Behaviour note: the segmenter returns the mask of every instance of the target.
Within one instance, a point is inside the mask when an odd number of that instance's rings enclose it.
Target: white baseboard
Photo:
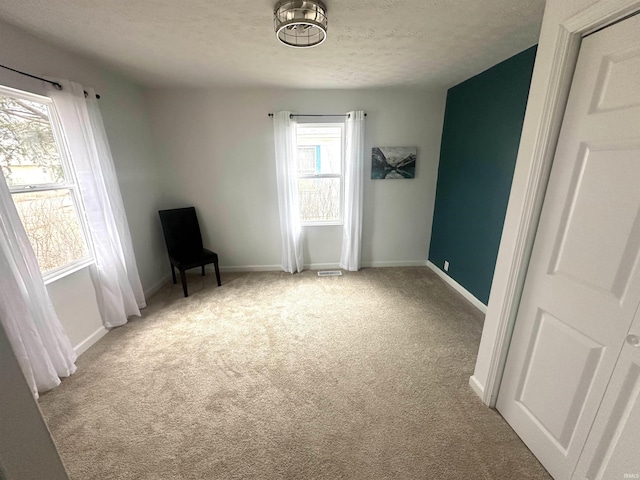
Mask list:
[[[282,271],[281,265],[250,265],[248,266],[230,266],[220,267],[220,272],[259,272]],[[313,264],[304,264],[304,270],[336,269],[340,268],[338,263],[313,263]],[[210,271],[208,267],[206,271]]]
[[[484,386],[480,384],[476,377],[474,375],[470,377],[469,381],[469,385],[470,385],[472,389],[480,399],[484,399]]]
[[[472,294],[443,271],[437,266],[431,262],[427,260],[427,266],[432,270],[459,293],[468,301],[485,315],[487,312],[487,306],[484,304]]]
[[[305,264],[304,267],[305,270],[320,270],[331,269],[333,270],[340,269],[339,263],[315,263],[313,264]]]
[[[382,261],[362,262],[362,268],[372,268],[395,267],[404,267],[425,266],[425,260],[413,260],[411,261]]]
[[[148,299],[162,288],[165,284],[169,282],[171,278],[170,275],[166,275],[166,276],[162,278],[155,284],[149,288],[144,291],[145,300],[146,299]]]
[[[276,271],[280,271],[281,269],[280,265],[249,265],[247,266],[220,266],[219,268],[221,272],[257,272]],[[210,265],[211,271],[213,271],[213,267]],[[209,271],[209,267],[205,270]]]
[[[412,261],[384,261],[362,262],[362,268],[398,267],[421,266],[425,266],[425,260],[416,260]],[[252,272],[275,271],[281,271],[281,265],[250,265],[248,266],[220,266],[220,272]],[[304,270],[340,269],[338,261],[334,263],[313,263],[304,265]],[[209,271],[209,267],[207,267],[207,271]]]
[[[102,326],[87,338],[74,347],[74,350],[77,356],[79,356],[87,350],[109,332],[107,329]]]

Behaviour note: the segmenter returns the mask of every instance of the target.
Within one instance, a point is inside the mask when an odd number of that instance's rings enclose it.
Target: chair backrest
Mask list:
[[[188,257],[192,255],[199,255],[202,253],[203,245],[200,229],[194,206],[185,208],[163,210],[159,211],[160,218],[167,248],[169,255],[176,257]]]

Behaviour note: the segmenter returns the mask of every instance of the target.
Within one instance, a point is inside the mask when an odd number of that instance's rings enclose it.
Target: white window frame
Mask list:
[[[296,168],[297,182],[301,179],[340,178],[340,214],[338,220],[324,221],[306,221],[301,218],[301,226],[305,227],[312,226],[342,226],[344,223],[344,204],[345,180],[344,176],[345,168],[345,123],[332,121],[320,122],[316,121],[314,122],[299,122],[296,126],[296,157],[298,148],[297,137],[297,130],[299,126],[320,128],[325,127],[339,127],[341,132],[340,153],[340,174],[298,174],[298,167],[296,161]]]
[[[89,231],[84,205],[78,190],[78,185],[76,173],[71,161],[62,127],[52,100],[48,97],[0,85],[0,95],[27,101],[31,101],[46,105],[49,115],[49,119],[64,174],[65,181],[60,183],[39,184],[30,186],[9,186],[9,190],[12,196],[16,194],[60,190],[68,190],[73,204],[87,250],[87,255],[61,266],[43,273],[44,284],[48,284],[95,263],[95,254]]]

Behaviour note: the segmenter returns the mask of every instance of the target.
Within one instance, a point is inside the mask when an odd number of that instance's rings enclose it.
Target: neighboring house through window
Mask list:
[[[7,184],[36,256],[45,280],[49,280],[93,262],[93,257],[87,234],[82,205],[78,194],[74,171],[66,151],[64,139],[51,100],[48,98],[0,86],[0,168]]]
[[[343,223],[344,195],[344,123],[321,123],[305,124],[297,124],[297,154],[299,198],[301,221],[302,225],[339,225]]]

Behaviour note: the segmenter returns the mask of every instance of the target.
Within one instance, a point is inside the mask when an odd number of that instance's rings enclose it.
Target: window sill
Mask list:
[[[59,270],[54,271],[49,273],[50,274],[43,275],[44,284],[47,285],[63,278],[85,268],[90,265],[95,264],[95,260],[92,258],[88,258],[73,263]]]
[[[320,222],[316,222],[314,223],[301,223],[302,228],[303,227],[314,227],[333,226],[343,226],[343,222],[326,222],[318,223]]]

